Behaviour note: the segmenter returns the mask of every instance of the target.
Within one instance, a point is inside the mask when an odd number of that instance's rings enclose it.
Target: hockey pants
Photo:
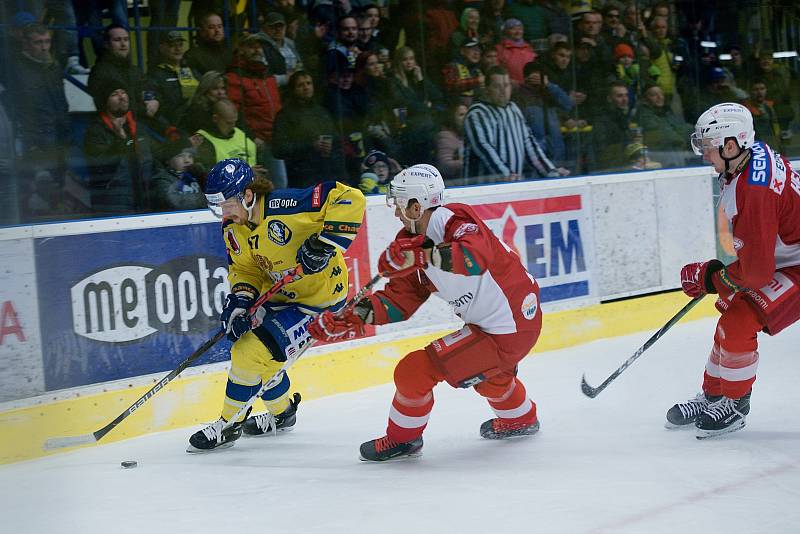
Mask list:
[[[427,424],[434,402],[433,388],[445,379],[440,368],[433,363],[428,352],[424,349],[412,352],[404,357],[395,368],[394,377],[396,392],[391,405],[386,435],[395,442],[407,442],[421,436]],[[536,405],[528,396],[524,384],[516,376],[516,366],[511,366],[497,372],[482,382],[474,386],[475,391],[486,399],[497,417],[512,423],[530,424],[537,420]],[[524,349],[519,351],[516,361],[521,360],[535,343],[538,333],[538,329],[534,336],[530,333],[516,334],[522,341]]]

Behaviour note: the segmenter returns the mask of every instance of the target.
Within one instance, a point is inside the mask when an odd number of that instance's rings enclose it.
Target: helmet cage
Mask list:
[[[215,193],[213,194],[206,194],[207,204],[209,210],[219,219],[223,219],[223,210],[222,205],[224,202],[233,198],[237,198],[248,213],[248,220],[252,215],[252,211],[256,203],[256,198],[254,194],[250,204],[248,205],[245,200],[244,194],[240,193],[226,199],[223,193]]]

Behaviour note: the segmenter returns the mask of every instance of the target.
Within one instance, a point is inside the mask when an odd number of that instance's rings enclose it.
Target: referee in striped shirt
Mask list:
[[[476,102],[469,108],[464,125],[465,135],[464,178],[482,177],[515,181],[523,180],[526,159],[535,169],[540,177],[555,177],[568,175],[569,171],[562,167],[556,167],[547,157],[533,136],[518,106],[510,100],[512,86],[507,70],[499,65],[489,69],[486,77],[487,83],[483,100]]]

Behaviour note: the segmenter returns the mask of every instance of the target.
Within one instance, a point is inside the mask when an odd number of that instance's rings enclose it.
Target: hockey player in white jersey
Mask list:
[[[359,452],[363,461],[380,461],[420,455],[423,443],[422,436],[434,403],[433,387],[444,380],[456,388],[472,388],[487,400],[496,417],[484,422],[479,429],[481,436],[490,440],[533,434],[540,428],[535,403],[528,397],[525,386],[516,375],[517,364],[531,351],[539,336],[542,322],[538,283],[524,268],[518,256],[502,243],[468,205],[444,202],[444,183],[438,170],[428,165],[415,165],[400,172],[389,184],[386,198],[403,228],[379,259],[378,269],[389,281],[385,288],[359,302],[353,310],[338,317],[326,311],[308,327],[311,335],[318,339],[331,341],[362,332],[365,324],[379,325],[408,319],[433,293],[450,303],[465,323],[464,327],[404,357],[393,371],[396,391],[391,404],[386,435],[363,443]]]

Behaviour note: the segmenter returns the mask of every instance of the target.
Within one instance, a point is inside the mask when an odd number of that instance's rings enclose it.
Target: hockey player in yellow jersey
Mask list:
[[[209,207],[222,221],[222,230],[227,250],[231,290],[220,318],[222,325],[233,344],[225,398],[220,419],[191,436],[188,452],[201,452],[230,447],[243,434],[253,436],[272,435],[293,429],[299,394],[289,395],[290,379],[285,372],[281,382],[261,395],[268,412],[249,417],[222,430],[225,424],[281,367],[286,358],[302,348],[308,341],[307,325],[317,313],[326,310],[336,311],[345,304],[348,285],[348,273],[343,254],[355,238],[364,216],[365,198],[359,190],[337,182],[324,182],[310,188],[274,190],[270,181],[254,177],[249,165],[240,159],[227,159],[218,163],[208,174],[205,192]],[[257,311],[253,322],[247,312],[259,296],[299,264],[303,271]]]

